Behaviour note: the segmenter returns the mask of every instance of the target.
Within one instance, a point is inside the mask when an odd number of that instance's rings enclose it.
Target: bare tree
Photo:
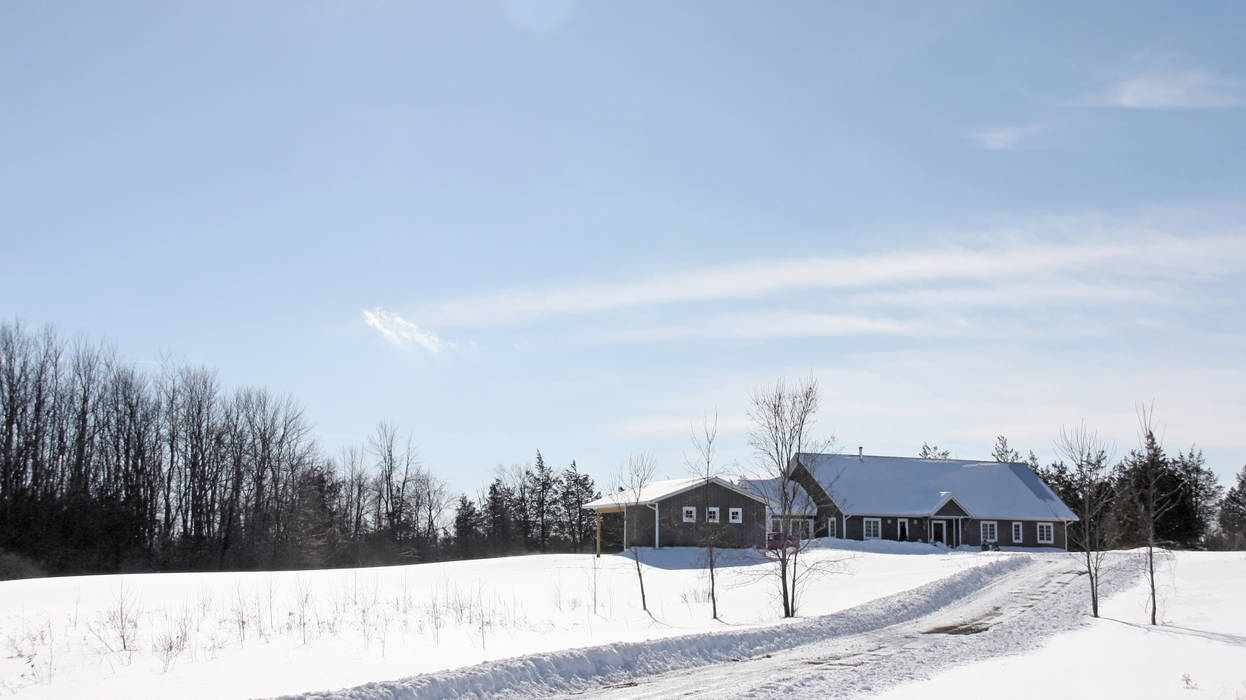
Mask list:
[[[636,569],[643,611],[648,612],[641,557],[641,547],[634,541],[629,545],[627,541],[628,508],[638,511],[644,499],[645,488],[652,482],[656,469],[656,463],[650,452],[630,455],[627,465],[619,470],[614,479],[618,498],[624,507],[624,544],[633,557]]]
[[[1074,504],[1080,521],[1072,531],[1066,528],[1066,535],[1083,553],[1083,567],[1088,579],[1093,617],[1098,617],[1099,603],[1100,570],[1109,545],[1104,522],[1112,502],[1108,468],[1114,450],[1094,431],[1089,430],[1084,422],[1072,430],[1062,428],[1055,446],[1057,453],[1072,464],[1071,481],[1078,499]]]
[[[1182,481],[1174,474],[1168,459],[1155,435],[1153,427],[1153,408],[1139,407],[1138,414],[1141,447],[1131,452],[1122,465],[1118,498],[1126,499],[1125,508],[1118,509],[1118,513],[1133,519],[1145,549],[1145,567],[1148,580],[1151,624],[1156,626],[1158,617],[1155,575],[1156,549],[1164,550],[1158,534],[1158,525],[1166,515],[1181,503]]]
[[[807,450],[820,449],[811,436],[819,403],[817,378],[810,376],[790,388],[782,378],[771,388],[756,389],[752,394],[749,415],[754,425],[749,434],[749,443],[753,447],[760,471],[774,483],[770,499],[784,530],[790,532],[794,521],[802,524],[816,513],[816,506],[805,489],[793,478],[792,468],[797,455]],[[776,561],[775,574],[778,580],[784,618],[797,615],[799,593],[807,568],[803,570],[797,565],[809,542],[804,536],[791,543],[785,533],[782,546],[774,548],[767,547],[767,555]]]
[[[718,427],[718,417],[716,411],[712,421],[707,417],[703,418],[702,424],[699,430],[693,428],[690,433],[695,452],[692,456],[685,455],[685,463],[692,473],[703,480],[703,500],[701,511],[705,516],[697,523],[698,539],[704,551],[704,559],[708,576],[712,619],[718,620],[716,580],[717,546],[722,533],[721,522],[709,522],[710,484],[717,475],[714,466],[715,444]],[[721,514],[717,517],[721,520]]]

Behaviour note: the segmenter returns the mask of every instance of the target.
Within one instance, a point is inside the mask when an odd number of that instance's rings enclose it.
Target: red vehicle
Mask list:
[[[768,550],[772,550],[784,548],[798,548],[800,544],[800,536],[796,533],[768,532],[766,545]]]

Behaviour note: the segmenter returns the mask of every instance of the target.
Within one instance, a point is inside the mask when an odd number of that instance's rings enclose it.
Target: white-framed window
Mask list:
[[[812,539],[813,522],[812,519],[800,519],[790,521],[789,528],[790,533],[796,535],[801,539]]]
[[[834,517],[830,517],[827,522],[828,528],[827,533],[828,537],[837,537],[836,530],[837,521]]]
[[[684,523],[696,522],[696,507],[684,506],[682,509],[682,517]]]
[[[878,518],[864,518],[863,523],[864,539],[881,539],[881,520]]]
[[[770,532],[775,533],[783,533],[783,524],[781,518],[773,518],[771,521]]]
[[[729,508],[729,522],[733,524],[741,524],[742,522],[743,508]]]
[[[719,507],[706,507],[706,523],[720,523],[719,514]]]
[[[1037,523],[1037,541],[1041,544],[1054,544],[1054,527],[1052,523]]]
[[[1013,543],[1021,543],[1023,539],[1022,523],[1018,521],[1013,521],[1011,526],[1012,530],[1012,539]]]
[[[982,521],[980,525],[981,542],[986,543],[990,543],[997,542],[997,525],[996,521]]]

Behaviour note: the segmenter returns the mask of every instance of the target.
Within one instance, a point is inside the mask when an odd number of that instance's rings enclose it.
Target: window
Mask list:
[[[719,514],[719,507],[707,507],[706,512],[706,523],[720,523]]]
[[[735,524],[742,524],[742,508],[729,508],[729,522]]]
[[[836,524],[837,522],[834,517],[829,517],[827,523],[828,527],[827,537],[837,537],[836,532]]]
[[[994,521],[983,521],[980,524],[981,542],[986,543],[990,543],[997,542],[997,523]]]
[[[864,539],[881,539],[881,522],[879,518],[864,518]]]
[[[1021,543],[1023,538],[1022,533],[1022,522],[1013,521],[1012,524],[1012,539],[1013,543]]]
[[[811,539],[813,523],[811,519],[800,519],[789,521],[789,532],[801,539]]]
[[[683,522],[696,522],[696,507],[684,506],[682,509]]]
[[[1052,523],[1037,523],[1037,541],[1041,544],[1054,544],[1054,528]]]

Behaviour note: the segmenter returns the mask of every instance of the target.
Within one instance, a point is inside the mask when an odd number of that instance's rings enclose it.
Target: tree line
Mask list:
[[[0,323],[0,551],[35,561],[44,572],[62,574],[124,571],[294,568],[401,563],[464,556],[582,548],[590,538],[588,519],[579,506],[597,495],[591,478],[572,465],[555,473],[538,452],[536,466],[502,470],[477,503],[451,494],[446,483],[421,463],[414,441],[383,421],[366,441],[329,457],[316,445],[305,410],[292,398],[261,388],[224,389],[214,369],[168,362],[149,370],[122,359],[106,345],[64,340],[50,327],[33,332],[16,321]]]

